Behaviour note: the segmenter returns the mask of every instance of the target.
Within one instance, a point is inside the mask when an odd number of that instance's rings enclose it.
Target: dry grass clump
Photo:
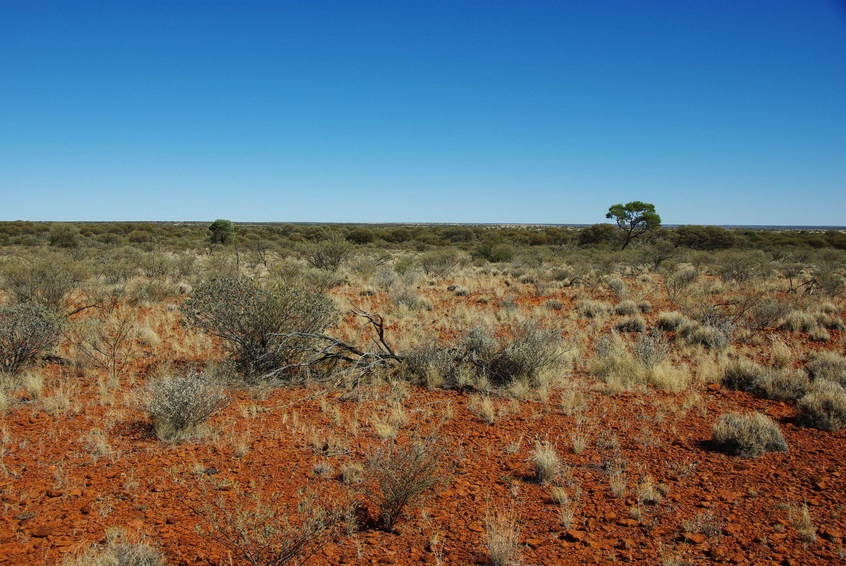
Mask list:
[[[487,549],[489,565],[494,566],[514,566],[519,563],[520,553],[520,529],[518,520],[513,512],[498,511],[485,518],[485,541]]]
[[[675,311],[670,312],[663,312],[658,315],[658,326],[661,330],[670,331],[676,330],[689,320],[682,313]]]
[[[92,546],[80,555],[70,558],[62,562],[62,566],[165,566],[166,562],[161,553],[146,542],[131,542],[127,540],[125,534],[119,530],[108,529],[106,533],[106,544]]]
[[[634,301],[630,300],[624,300],[616,305],[614,310],[617,315],[632,316],[638,313],[639,309],[637,305]]]
[[[799,400],[798,405],[801,421],[808,426],[830,431],[835,431],[846,427],[846,390],[839,384],[824,380],[817,380],[811,385],[810,391]]]
[[[764,367],[751,360],[744,358],[740,358],[730,362],[724,367],[722,379],[722,384],[729,389],[750,392],[756,392],[760,390],[760,383],[766,371]]]
[[[771,371],[759,383],[761,394],[768,399],[783,401],[789,401],[798,399],[805,395],[812,385],[807,375],[799,370],[784,368],[784,369]]]
[[[729,336],[726,331],[715,326],[705,324],[701,324],[695,321],[688,320],[677,329],[677,337],[684,342],[690,344],[699,344],[709,349],[718,350],[725,349],[729,344]]]
[[[645,382],[643,367],[628,351],[620,337],[616,333],[603,336],[598,342],[596,349],[596,355],[589,364],[590,373],[602,379],[612,391],[629,391],[636,386]]]
[[[221,386],[206,375],[195,372],[190,372],[183,374],[161,376],[148,385],[146,409],[152,421],[156,435],[162,440],[169,442],[177,442],[196,435],[205,421],[220,408],[226,398],[226,394]]]
[[[587,299],[576,302],[576,309],[579,314],[586,318],[597,318],[607,314],[611,311],[611,305],[603,301],[599,301]]]
[[[475,396],[471,397],[468,407],[479,419],[488,424],[495,424],[498,418],[498,414],[496,406],[490,397],[482,395],[483,396]]]
[[[544,483],[555,480],[560,474],[562,467],[562,463],[555,448],[551,442],[537,440],[531,455],[531,461],[534,467],[535,473],[535,478],[538,483]]]
[[[825,351],[814,354],[807,363],[805,368],[809,376],[815,380],[825,380],[835,382],[840,384],[846,386],[846,356],[830,351]]]
[[[622,332],[643,332],[646,328],[646,321],[641,316],[633,316],[621,320],[615,324],[615,329]]]
[[[765,415],[757,412],[753,413],[729,413],[721,415],[713,427],[712,441],[728,453],[747,458],[756,458],[767,452],[782,452],[787,451],[788,447],[778,426],[774,421]]]
[[[820,328],[819,322],[814,314],[806,311],[794,310],[786,314],[780,328],[784,330],[795,332],[810,332]]]

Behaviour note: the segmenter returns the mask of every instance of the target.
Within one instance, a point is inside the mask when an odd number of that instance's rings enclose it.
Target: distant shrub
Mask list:
[[[811,386],[810,391],[799,400],[798,405],[800,413],[800,419],[805,425],[829,431],[836,431],[846,427],[846,391],[841,385],[829,381],[822,380],[814,382]]]
[[[41,354],[55,346],[58,342],[60,335],[61,327],[59,318],[50,310],[38,304],[31,304],[25,303],[0,308],[0,372],[14,374],[35,361]]]
[[[501,242],[487,242],[480,245],[475,251],[475,255],[493,263],[497,263],[508,262],[512,260],[514,255],[514,250],[511,245]]]
[[[641,316],[634,316],[623,319],[615,324],[615,329],[622,332],[643,332],[646,328],[646,322]]]
[[[147,411],[151,419],[157,436],[162,440],[170,442],[177,442],[195,434],[200,426],[221,406],[225,398],[225,394],[221,386],[203,374],[191,372],[184,374],[160,377],[149,384]]]
[[[645,332],[640,334],[634,344],[634,352],[639,361],[645,368],[650,369],[655,367],[665,360],[666,360],[669,354],[669,345],[663,336],[657,333],[647,333]]]
[[[63,248],[74,248],[79,247],[80,243],[79,241],[80,235],[79,229],[70,224],[59,223],[51,225],[49,233],[49,242],[51,246]]]
[[[391,531],[408,507],[418,504],[426,493],[442,482],[443,478],[439,472],[439,462],[441,455],[441,450],[430,442],[415,441],[405,445],[393,444],[385,445],[373,453],[369,459],[368,470],[376,485],[375,495],[379,509],[380,524],[386,530]]]
[[[326,240],[313,244],[308,248],[305,258],[308,263],[316,268],[334,272],[351,256],[353,250],[351,244],[344,239],[337,236],[334,236]]]
[[[698,344],[704,346],[709,349],[714,349],[718,350],[725,349],[729,343],[729,335],[722,329],[709,325],[703,325],[693,321],[688,321],[680,326],[677,331],[677,337],[689,344]]]
[[[748,316],[751,328],[758,330],[775,327],[789,312],[789,307],[784,301],[770,300],[765,300],[754,305],[751,309]]]
[[[85,268],[80,264],[64,256],[51,254],[37,257],[28,261],[17,260],[3,266],[2,273],[5,288],[18,302],[39,304],[56,311],[61,311],[65,304],[65,299],[68,294],[78,287],[87,274]]]
[[[825,351],[814,354],[807,363],[805,368],[809,376],[815,380],[825,380],[834,382],[846,387],[846,356],[830,351]]]
[[[218,219],[209,225],[209,242],[213,244],[229,245],[233,243],[235,239],[235,227],[232,221],[224,219]]]
[[[419,261],[421,267],[426,274],[431,277],[445,277],[454,271],[460,263],[461,259],[460,255],[455,250],[447,249],[424,253],[420,256]]]
[[[347,240],[356,244],[367,244],[373,242],[376,238],[376,237],[373,231],[367,228],[362,227],[352,228],[346,236]]]
[[[250,379],[296,363],[303,358],[303,349],[312,341],[307,337],[285,337],[286,333],[319,333],[334,319],[335,311],[331,300],[324,295],[298,287],[281,284],[265,290],[250,278],[239,276],[224,276],[208,280],[198,285],[180,309],[187,323],[201,330],[224,340],[240,371]]]
[[[714,425],[712,438],[713,442],[728,453],[747,458],[756,458],[767,452],[782,452],[787,451],[788,447],[777,424],[768,417],[760,413],[729,413],[721,415]]]
[[[152,242],[153,236],[151,232],[144,230],[134,230],[127,235],[127,239],[131,242],[137,244],[147,243]]]

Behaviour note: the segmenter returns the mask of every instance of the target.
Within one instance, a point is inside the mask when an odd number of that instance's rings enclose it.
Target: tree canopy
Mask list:
[[[633,201],[626,204],[617,204],[610,206],[605,218],[607,218],[615,220],[619,228],[623,231],[624,237],[623,243],[621,249],[625,249],[632,240],[661,225],[661,218],[655,211],[655,206],[650,203],[646,203],[639,201]]]

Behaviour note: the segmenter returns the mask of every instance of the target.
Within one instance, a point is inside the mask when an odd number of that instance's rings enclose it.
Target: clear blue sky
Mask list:
[[[0,220],[202,220],[223,217],[241,221],[412,221],[588,223],[601,221],[609,204],[637,199],[654,202],[666,223],[842,225],[846,223],[846,12],[843,2],[816,0],[617,2],[365,2],[35,2],[0,1]]]

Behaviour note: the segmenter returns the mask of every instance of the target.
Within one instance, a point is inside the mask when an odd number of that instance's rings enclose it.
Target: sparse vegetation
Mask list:
[[[767,452],[782,452],[787,451],[788,447],[777,424],[765,415],[758,413],[729,413],[721,416],[715,423],[713,429],[713,442],[727,452],[736,455],[746,458],[756,458]]]

